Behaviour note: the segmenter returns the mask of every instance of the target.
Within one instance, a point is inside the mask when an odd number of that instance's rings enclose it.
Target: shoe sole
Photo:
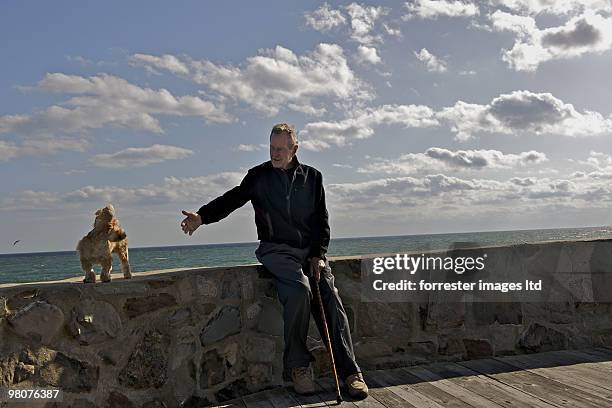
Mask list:
[[[369,396],[369,392],[367,391],[356,391],[352,393],[349,390],[349,394],[352,398],[357,399],[364,399],[368,397]]]

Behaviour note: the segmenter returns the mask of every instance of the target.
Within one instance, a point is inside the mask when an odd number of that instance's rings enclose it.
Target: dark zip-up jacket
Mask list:
[[[209,224],[221,220],[250,200],[255,212],[255,221],[259,240],[286,244],[299,248],[310,247],[309,256],[316,256],[324,259],[327,252],[330,238],[330,230],[321,173],[313,167],[300,163],[295,156],[292,169],[285,170],[273,167],[270,160],[250,169],[240,184],[202,207],[197,212],[202,219],[203,224]]]

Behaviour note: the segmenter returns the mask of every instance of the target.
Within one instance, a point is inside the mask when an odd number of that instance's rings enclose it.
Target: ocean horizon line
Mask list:
[[[362,239],[378,239],[391,238],[414,237],[425,236],[448,235],[457,235],[480,234],[484,233],[525,232],[559,230],[567,230],[597,228],[611,228],[612,226],[606,225],[596,225],[592,226],[556,227],[545,228],[523,229],[512,229],[508,230],[504,229],[496,230],[472,231],[427,233],[394,235],[380,235],[358,236],[331,238],[332,241],[359,240]],[[180,248],[211,247],[232,246],[246,246],[258,244],[258,241],[240,242],[208,243],[202,244],[173,245],[159,245],[135,247],[129,246],[130,250],[142,250]],[[64,254],[75,253],[76,249],[70,250],[39,251],[29,252],[18,252],[0,253],[0,257],[11,256],[42,255],[48,255],[55,254],[60,255]]]

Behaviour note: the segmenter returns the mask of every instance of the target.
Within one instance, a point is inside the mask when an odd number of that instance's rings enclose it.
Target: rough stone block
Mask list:
[[[142,408],[167,408],[167,405],[162,401],[156,399],[143,404]]]
[[[225,380],[225,368],[223,363],[223,359],[216,350],[210,350],[202,356],[201,366],[200,385],[200,389],[207,389],[221,383]]]
[[[124,309],[128,317],[133,318],[143,314],[150,313],[165,308],[177,305],[176,300],[173,296],[167,293],[163,293],[159,294],[156,294],[145,297],[131,298],[127,299],[125,304]]]
[[[27,380],[33,376],[35,372],[35,366],[30,364],[24,364],[23,362],[19,362],[15,368],[13,382],[16,384],[23,381]]]
[[[189,327],[181,327],[176,333],[176,341],[171,354],[170,367],[171,370],[177,370],[184,362],[192,357],[196,351],[196,337],[191,330],[193,329]]]
[[[247,394],[250,392],[244,379],[240,379],[231,383],[225,387],[215,393],[215,397],[219,403],[228,400],[234,399]]]
[[[64,323],[64,315],[61,309],[54,305],[45,302],[35,301],[19,310],[8,318],[8,321],[15,332],[22,337],[41,342],[43,344],[49,344]]]
[[[221,299],[240,299],[242,291],[241,290],[241,285],[236,274],[228,274],[224,276],[221,286]]]
[[[429,332],[437,333],[456,328],[463,327],[465,323],[465,314],[466,312],[465,303],[429,303],[426,309],[425,330]]]
[[[211,298],[216,298],[219,296],[219,292],[218,283],[214,280],[210,278],[205,278],[198,275],[196,282],[198,296],[206,297]]]
[[[463,356],[467,354],[464,343],[461,339],[455,338],[451,338],[443,337],[439,339],[438,354],[449,356],[455,356],[459,355]]]
[[[521,304],[516,302],[494,303],[481,302],[472,304],[472,310],[475,323],[478,326],[485,326],[490,325],[496,322],[500,324],[522,324],[523,316]]]
[[[181,408],[199,408],[208,407],[214,404],[206,398],[194,395],[193,395],[187,399],[181,404],[180,405]]]
[[[354,350],[358,361],[361,359],[366,359],[374,357],[387,356],[393,354],[392,346],[388,343],[382,340],[366,339],[362,339],[354,343]]]
[[[96,404],[86,399],[80,398],[78,398],[73,401],[71,407],[69,408],[97,408]]]
[[[239,333],[241,329],[241,319],[239,307],[227,305],[223,307],[211,318],[203,329],[200,335],[201,344],[204,346],[211,344],[233,334]]]
[[[19,361],[18,357],[14,353],[9,355],[5,355],[0,357],[0,386],[4,387],[8,387],[14,383],[14,377],[15,369]]]
[[[265,302],[262,307],[262,310],[258,318],[257,330],[262,333],[279,336],[283,334],[284,326],[282,314],[279,304],[274,304],[271,302]]]
[[[184,307],[179,309],[168,319],[168,323],[172,326],[189,325],[193,324],[191,308],[189,307]]]
[[[470,339],[464,338],[463,342],[467,355],[467,359],[477,359],[482,358],[489,357],[494,355],[494,351],[493,347],[489,341],[485,339]]]
[[[275,359],[276,345],[275,341],[273,339],[257,336],[248,336],[244,341],[243,354],[248,361],[253,362],[270,362]]]
[[[62,388],[64,392],[71,392],[75,393],[84,392],[89,392],[97,387],[99,376],[99,368],[87,362],[70,357],[63,353],[54,351],[49,351],[48,355],[42,355],[42,353],[37,356],[38,364],[34,363],[34,365],[39,366],[39,374],[43,384],[52,386]],[[48,357],[48,362],[45,361]]]
[[[80,304],[74,308],[71,313],[71,319],[69,325],[69,332],[82,344],[93,344],[116,338],[122,329],[122,323],[120,317],[111,304],[103,301],[98,301],[90,300],[85,303]]]
[[[126,365],[119,374],[118,380],[121,385],[135,389],[158,388],[162,386],[167,380],[167,373],[168,359],[167,352],[169,344],[169,339],[157,330],[152,330],[145,333],[142,339],[136,346],[132,352]]]
[[[249,390],[252,392],[263,388],[270,384],[272,380],[272,369],[270,365],[260,363],[256,363],[249,366],[247,373],[247,381]]]
[[[107,400],[106,405],[107,408],[135,408],[137,407],[129,398],[122,394],[116,391],[111,391]]]
[[[536,322],[531,324],[527,330],[523,332],[518,342],[518,346],[528,352],[542,352],[555,350],[566,349],[568,342],[566,334],[553,328],[545,326]]]
[[[360,303],[358,307],[357,326],[357,332],[359,336],[366,337],[380,337],[402,339],[410,338],[412,332],[413,316],[412,318],[413,305],[405,303],[375,303]]]

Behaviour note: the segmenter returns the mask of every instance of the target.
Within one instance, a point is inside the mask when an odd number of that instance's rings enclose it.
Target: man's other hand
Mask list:
[[[321,271],[325,268],[326,265],[324,260],[318,257],[313,257],[311,258],[310,259],[310,270],[311,276],[313,276],[314,277],[316,282],[318,283],[320,279],[320,275]]]
[[[181,228],[186,235],[187,233],[191,236],[194,231],[202,224],[202,220],[199,214],[182,210],[182,214],[187,217],[181,222]]]

